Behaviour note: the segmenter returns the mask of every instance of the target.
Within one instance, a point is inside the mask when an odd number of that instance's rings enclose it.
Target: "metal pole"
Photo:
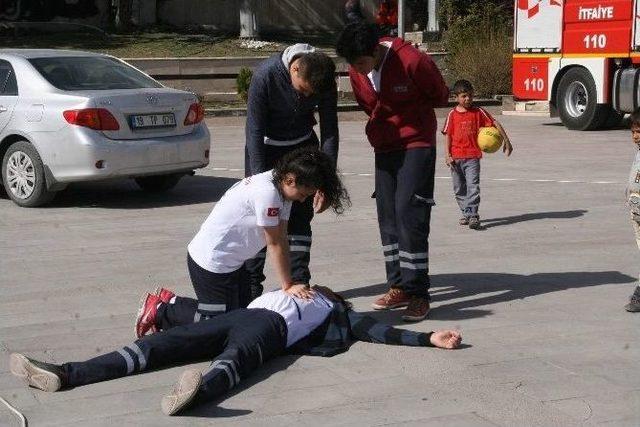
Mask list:
[[[439,0],[428,0],[428,20],[427,31],[433,33],[437,33],[440,31],[439,26],[438,12],[439,6]]]
[[[398,0],[398,37],[404,38],[405,30],[405,0]]]

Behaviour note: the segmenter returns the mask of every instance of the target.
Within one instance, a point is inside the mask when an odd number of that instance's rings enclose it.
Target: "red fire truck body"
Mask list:
[[[571,129],[588,130],[618,125],[624,113],[634,112],[640,105],[640,0],[516,0],[514,18],[513,93],[515,98],[521,100],[549,100],[553,113],[557,112],[565,126]]]

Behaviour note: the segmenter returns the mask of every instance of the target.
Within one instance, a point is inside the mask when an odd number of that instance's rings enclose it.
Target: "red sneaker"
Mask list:
[[[430,310],[430,304],[427,298],[416,296],[412,296],[409,305],[405,310],[402,316],[403,321],[412,322],[420,321],[426,318]]]
[[[159,297],[162,302],[166,304],[168,304],[172,298],[176,296],[176,294],[171,291],[167,289],[162,287],[157,287],[154,293],[154,294]]]
[[[388,292],[373,302],[372,307],[377,310],[381,310],[392,309],[406,306],[409,304],[410,298],[403,290],[395,288],[390,288]]]
[[[157,332],[157,328],[155,324],[158,304],[162,302],[158,296],[147,293],[140,301],[141,304],[137,314],[135,325],[135,333],[138,338],[140,338],[147,334],[151,329],[151,333]]]

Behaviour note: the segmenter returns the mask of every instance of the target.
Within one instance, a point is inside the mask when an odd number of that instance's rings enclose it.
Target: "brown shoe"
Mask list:
[[[397,308],[402,307],[409,305],[410,298],[403,290],[395,288],[390,288],[388,292],[373,302],[372,307],[377,310],[384,310]]]
[[[415,296],[411,297],[411,298],[408,306],[402,315],[402,319],[409,322],[420,321],[426,318],[428,313],[430,310],[430,305],[428,299],[424,297]]]

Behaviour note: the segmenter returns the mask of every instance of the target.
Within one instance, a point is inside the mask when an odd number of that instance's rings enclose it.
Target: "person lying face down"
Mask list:
[[[165,288],[159,292],[163,299],[159,306],[154,320],[157,332],[143,337],[118,350],[98,356],[83,362],[70,362],[59,365],[38,361],[17,353],[10,354],[10,369],[14,375],[23,379],[30,386],[49,392],[122,377],[132,374],[179,364],[199,361],[205,358],[213,358],[211,365],[203,371],[188,369],[181,376],[171,392],[161,399],[161,408],[166,415],[174,415],[191,405],[213,400],[235,386],[268,360],[288,352],[313,354],[329,356],[348,349],[348,344],[357,340],[378,343],[414,346],[424,346],[452,349],[459,347],[462,338],[458,331],[447,330],[425,333],[398,329],[376,322],[373,318],[354,312],[348,303],[328,288],[317,286],[308,291],[309,298],[299,298],[280,290],[267,293],[257,298],[245,309],[237,309],[200,322],[192,323],[199,302],[195,299],[176,296]]]

